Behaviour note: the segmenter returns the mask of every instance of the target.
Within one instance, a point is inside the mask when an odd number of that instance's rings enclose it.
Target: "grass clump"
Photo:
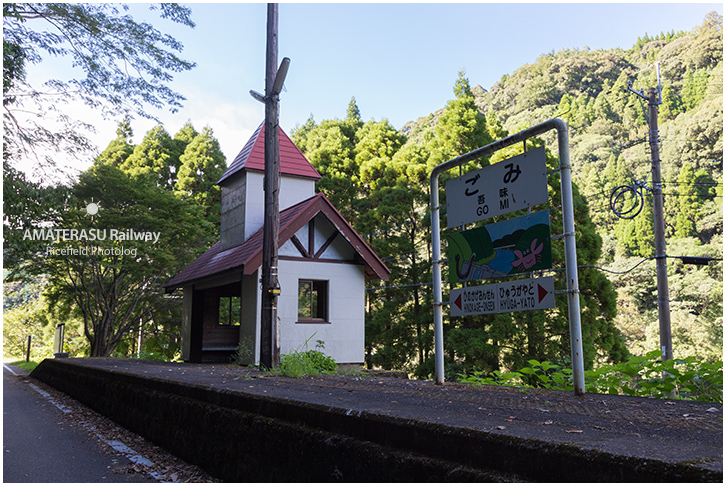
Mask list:
[[[19,367],[28,371],[32,371],[37,367],[39,363],[35,361],[27,361],[23,359],[23,360],[14,361],[9,363],[10,364]]]
[[[298,349],[289,353],[281,355],[280,362],[279,374],[283,376],[298,378],[304,376],[316,376],[321,373],[334,373],[337,369],[337,365],[332,357],[325,355],[322,351],[324,348],[324,342],[317,339],[316,350],[310,350],[306,349],[309,342],[315,334],[312,335],[303,345],[304,351]]]
[[[245,337],[240,340],[237,350],[234,352],[230,360],[232,364],[239,366],[249,366],[254,363],[255,350],[254,341],[249,337]]]

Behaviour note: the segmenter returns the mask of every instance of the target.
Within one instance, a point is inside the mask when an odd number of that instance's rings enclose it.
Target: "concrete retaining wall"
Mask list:
[[[228,391],[82,366],[63,360],[44,360],[31,375],[78,400],[130,430],[139,434],[225,481],[273,481],[277,482],[338,481],[352,482],[493,481],[510,479],[491,472],[513,473],[526,480],[547,481],[701,481],[705,479],[686,466],[630,460],[603,453],[583,451],[576,447],[533,440],[524,440],[483,432],[402,420],[367,412],[351,414],[344,409]]]

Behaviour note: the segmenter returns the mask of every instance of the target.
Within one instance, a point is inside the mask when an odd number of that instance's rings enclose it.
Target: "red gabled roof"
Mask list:
[[[366,280],[380,278],[387,281],[391,272],[374,252],[348,223],[323,194],[320,193],[280,212],[280,227],[278,247],[282,245],[319,213],[323,213],[357,253],[365,267]],[[218,242],[165,285],[168,292],[183,285],[235,269],[241,270],[243,274],[252,274],[262,263],[263,229],[260,229],[244,243],[221,252],[220,242]]]
[[[264,172],[264,152],[265,124],[263,121],[217,183],[220,184],[225,180],[242,170],[251,170]],[[278,125],[280,153],[280,169],[283,174],[319,180],[321,176]]]

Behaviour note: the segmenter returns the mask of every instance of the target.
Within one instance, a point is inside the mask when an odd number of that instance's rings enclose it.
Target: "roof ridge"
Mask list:
[[[217,185],[237,172],[243,168],[252,150],[264,128],[264,122],[262,122],[254,132],[243,148],[228,167],[222,176],[217,182]]]
[[[239,153],[232,162],[217,183],[218,185],[243,170],[264,171],[265,154],[264,141],[265,125],[263,121]],[[280,157],[280,170],[282,174],[317,180],[323,178],[279,125],[278,126]]]

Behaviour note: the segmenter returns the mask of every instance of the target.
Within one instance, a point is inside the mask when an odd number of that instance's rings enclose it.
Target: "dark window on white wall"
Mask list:
[[[226,326],[240,326],[241,306],[241,297],[220,297],[219,314],[219,325]]]
[[[298,322],[326,322],[328,319],[328,282],[320,280],[304,280],[300,279],[298,287]]]

